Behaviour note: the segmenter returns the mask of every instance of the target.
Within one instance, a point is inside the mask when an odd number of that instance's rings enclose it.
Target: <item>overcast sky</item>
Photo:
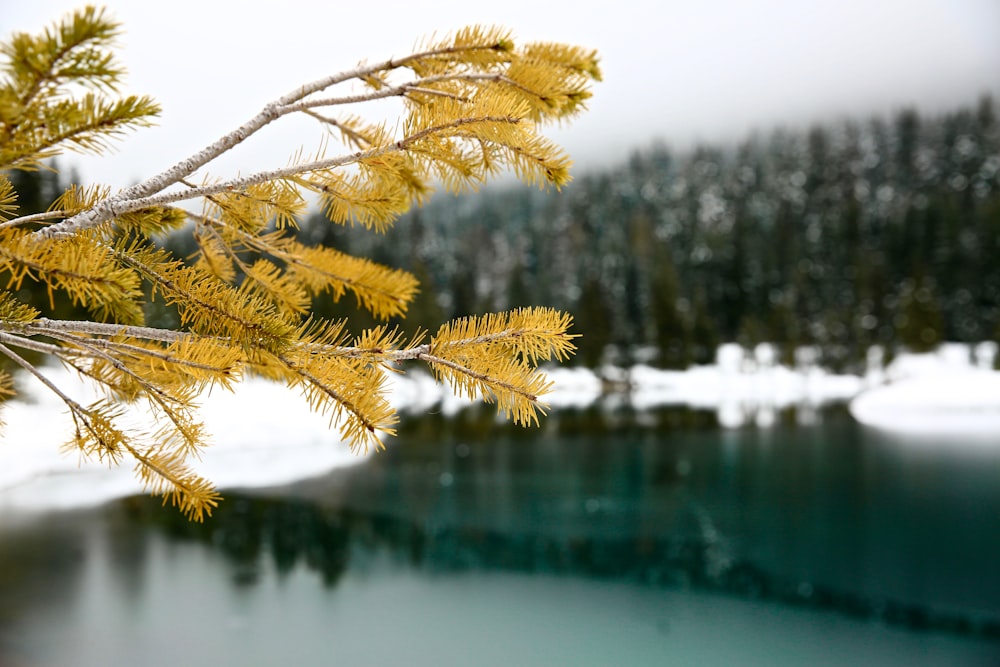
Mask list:
[[[151,94],[164,108],[159,127],[130,135],[111,159],[70,157],[85,179],[119,187],[173,164],[255,114],[266,103],[304,82],[353,66],[361,59],[375,60],[408,53],[418,37],[475,23],[500,24],[513,29],[518,39],[564,41],[599,49],[605,76],[585,116],[552,132],[584,169],[603,160],[620,161],[632,150],[655,138],[682,149],[697,141],[728,141],[744,137],[748,132],[845,116],[889,113],[905,106],[941,111],[972,102],[986,90],[1000,96],[1000,0],[662,0],[658,2],[506,0],[321,1],[122,0],[105,4],[125,28],[120,54],[129,71],[128,92]],[[268,131],[212,172],[216,177],[284,165],[297,147],[315,148],[322,133],[313,123],[294,123],[282,129]],[[57,0],[0,0],[0,34],[5,38],[14,30],[35,31],[81,3]]]

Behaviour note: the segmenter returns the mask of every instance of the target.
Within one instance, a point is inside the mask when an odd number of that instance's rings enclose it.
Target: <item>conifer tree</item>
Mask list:
[[[22,215],[9,173],[39,169],[66,149],[99,154],[124,133],[150,125],[161,109],[151,98],[118,93],[124,72],[111,50],[121,27],[101,9],[85,7],[38,34],[14,33],[0,48],[0,270],[10,278],[0,291],[0,352],[63,400],[75,424],[69,445],[87,458],[117,464],[130,461],[149,491],[163,495],[191,519],[202,520],[221,499],[209,480],[200,477],[189,463],[207,444],[196,403],[209,386],[229,388],[250,372],[285,384],[334,423],[345,439],[360,449],[380,445],[380,434],[392,434],[396,416],[384,393],[385,373],[404,361],[420,361],[463,396],[481,397],[518,424],[536,424],[549,383],[536,369],[541,361],[565,359],[574,349],[569,315],[540,306],[444,323],[435,333],[407,335],[383,325],[353,332],[347,320],[325,321],[310,313],[314,296],[350,297],[378,319],[403,315],[419,289],[413,275],[295,237],[294,231],[311,192],[332,222],[385,233],[400,213],[425,201],[436,183],[453,192],[474,188],[503,169],[511,169],[526,183],[558,187],[569,181],[569,156],[539,133],[543,123],[570,118],[584,109],[592,81],[601,78],[595,51],[550,42],[516,45],[507,29],[477,26],[422,43],[412,55],[367,64],[296,87],[227,135],[163,171],[117,193],[102,185],[70,186],[47,212]],[[295,154],[288,166],[232,178],[207,173],[214,160],[271,124],[293,115],[311,116],[328,135],[314,154]],[[96,384],[103,396],[91,405],[78,404],[48,377],[46,366],[29,361],[25,351],[53,358]],[[86,319],[55,320],[17,298],[20,289],[31,286],[66,296],[89,313]],[[387,97],[400,99],[404,111],[398,123],[374,123],[346,110]],[[178,328],[146,326],[144,291],[177,310]],[[198,248],[192,262],[171,254],[157,239],[178,229],[189,229]],[[135,429],[122,422],[125,406],[145,403],[152,415],[146,428]]]

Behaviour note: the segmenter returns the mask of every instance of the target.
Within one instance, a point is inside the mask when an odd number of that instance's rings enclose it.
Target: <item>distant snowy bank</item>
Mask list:
[[[878,385],[860,394],[850,402],[850,410],[855,419],[866,425],[912,437],[931,437],[943,434],[959,434],[1000,444],[1000,372],[993,370],[998,346],[990,341],[974,346],[951,344],[943,345],[935,353],[920,355],[902,355],[887,366]]]
[[[831,374],[815,365],[816,353],[810,349],[799,351],[796,369],[778,365],[776,349],[770,345],[759,345],[752,351],[747,351],[733,343],[719,347],[716,363],[710,366],[696,366],[683,371],[662,370],[641,364],[625,369],[607,365],[597,370],[561,366],[543,369],[555,387],[542,399],[554,409],[585,408],[604,400],[627,403],[639,411],[672,405],[718,411],[723,426],[734,427],[760,419],[760,415],[796,405],[807,404],[815,408],[827,403],[849,400],[865,387],[865,380],[859,376]],[[446,387],[436,385],[428,375],[418,373],[393,378],[393,403],[401,410],[419,412],[435,407],[450,415],[469,405],[469,401],[454,397]]]
[[[595,371],[569,367],[546,369],[555,389],[545,399],[553,409],[585,408],[601,401],[626,402],[639,411],[672,404],[716,411],[720,424],[728,429],[750,424],[765,428],[773,424],[778,411],[795,405],[800,420],[809,420],[824,403],[851,401],[851,413],[864,424],[904,432],[977,431],[1000,434],[1000,373],[992,370],[996,344],[975,346],[947,345],[930,355],[900,355],[884,368],[877,350],[869,356],[869,367],[864,376],[831,374],[815,365],[816,352],[807,347],[797,351],[795,369],[779,365],[774,346],[760,345],[749,352],[733,344],[719,347],[716,364],[672,372],[638,364],[628,369],[608,367]],[[366,455],[352,453],[322,416],[311,413],[295,392],[253,377],[240,385],[235,393],[219,391],[205,398],[202,415],[215,441],[195,467],[223,488],[271,486],[317,475],[363,461]],[[141,492],[129,466],[111,469],[96,463],[79,464],[77,456],[58,451],[73,426],[63,406],[36,383],[21,377],[18,398],[2,408],[6,425],[0,438],[0,512],[5,508],[63,508],[102,503],[108,499]],[[449,416],[471,405],[419,370],[388,377],[392,403],[403,413],[416,414],[437,410]],[[48,369],[50,376],[76,398],[86,401],[90,389],[62,369]]]

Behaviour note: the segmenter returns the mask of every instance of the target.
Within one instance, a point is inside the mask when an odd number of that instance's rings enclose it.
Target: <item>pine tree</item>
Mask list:
[[[313,410],[328,414],[345,439],[360,449],[380,445],[380,434],[392,434],[396,416],[383,390],[386,373],[402,361],[419,360],[460,394],[496,403],[499,411],[520,424],[536,424],[549,383],[537,370],[539,362],[564,359],[574,350],[570,316],[542,306],[467,318],[442,325],[433,335],[404,333],[382,324],[352,333],[347,321],[317,318],[310,308],[316,296],[350,297],[380,321],[404,315],[419,288],[412,274],[303,240],[294,233],[309,194],[316,196],[330,221],[385,232],[400,213],[425,201],[437,182],[453,193],[474,188],[507,167],[528,183],[558,187],[570,181],[568,155],[538,132],[543,123],[570,118],[584,109],[591,82],[600,78],[595,51],[548,42],[516,46],[508,30],[474,26],[422,44],[410,55],[369,64],[298,86],[218,141],[150,178],[116,193],[101,185],[69,187],[48,211],[23,215],[9,174],[39,168],[66,149],[99,154],[124,133],[150,125],[161,109],[150,97],[118,95],[124,73],[111,50],[121,27],[99,9],[87,6],[38,34],[16,33],[0,47],[4,59],[0,81],[0,269],[10,277],[0,296],[0,351],[63,400],[76,425],[69,444],[86,458],[117,464],[131,460],[147,489],[176,504],[189,519],[203,520],[221,497],[188,463],[207,443],[195,402],[209,386],[228,388],[251,372],[300,391]],[[231,178],[210,177],[203,168],[263,128],[293,114],[312,117],[329,135],[315,155],[296,154],[287,167]],[[28,361],[24,351],[51,357],[96,383],[103,397],[89,406],[76,402],[47,377],[46,367]],[[51,294],[62,293],[89,314],[83,319],[55,319],[17,298],[19,289],[33,285]],[[399,123],[373,123],[340,110],[388,97],[400,100],[404,110]],[[190,232],[196,250],[193,262],[185,262],[157,240],[178,229]],[[153,327],[146,317],[148,294],[176,313],[177,328]],[[121,422],[125,405],[145,403],[153,414],[147,428],[137,430]],[[201,202],[201,210],[182,207],[182,202]]]

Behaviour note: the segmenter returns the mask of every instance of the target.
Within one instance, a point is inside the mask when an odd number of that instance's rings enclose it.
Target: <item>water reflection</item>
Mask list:
[[[261,568],[271,563],[279,575],[287,575],[299,564],[319,574],[324,586],[333,587],[350,566],[364,569],[366,563],[393,563],[435,573],[493,570],[522,573],[570,575],[604,579],[622,579],[647,585],[718,591],[737,596],[827,610],[918,630],[930,630],[976,636],[1000,642],[1000,624],[996,616],[945,611],[900,599],[883,598],[768,572],[737,552],[731,540],[720,533],[707,512],[697,511],[685,518],[692,523],[693,535],[623,537],[514,532],[471,525],[417,524],[406,518],[349,511],[329,512],[309,502],[251,497],[232,498],[214,522],[203,525],[187,523],[146,500],[128,502],[118,520],[154,526],[175,540],[193,540],[217,549],[226,559],[234,586],[253,585]],[[615,512],[613,504],[595,499],[585,507],[588,513]]]
[[[559,413],[540,431],[513,431],[486,413],[463,413],[453,420],[428,418],[404,424],[397,442],[364,465],[285,488],[250,494],[231,493],[210,522],[192,525],[154,499],[131,498],[91,513],[59,515],[21,527],[8,526],[0,542],[0,621],[0,646],[15,644],[16,630],[34,613],[52,613],[47,605],[90,580],[122,600],[149,605],[150,591],[165,584],[146,578],[176,548],[197,546],[206,559],[220,562],[233,590],[251,595],[274,578],[279,582],[310,571],[327,591],[337,592],[352,575],[405,571],[451,577],[471,573],[500,573],[628,583],[649,590],[706,592],[788,608],[829,612],[845,619],[991,643],[1000,642],[1000,583],[993,558],[1000,544],[994,521],[1000,505],[1000,455],[983,450],[961,455],[953,445],[912,451],[855,424],[841,411],[826,411],[811,427],[798,424],[794,414],[779,414],[773,427],[720,430],[711,414],[671,409],[635,415],[591,410]],[[106,574],[94,575],[97,562],[106,562]]]

